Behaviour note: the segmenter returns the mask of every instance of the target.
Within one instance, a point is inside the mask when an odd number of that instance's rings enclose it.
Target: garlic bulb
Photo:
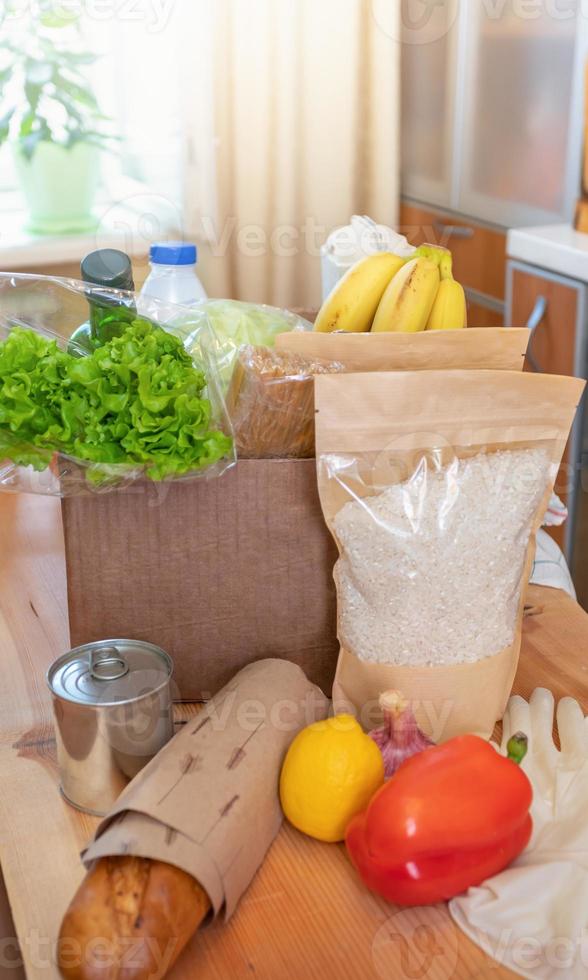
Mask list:
[[[404,761],[416,754],[436,744],[419,729],[415,716],[409,704],[399,691],[388,691],[380,696],[379,703],[384,715],[384,726],[374,730],[369,734],[381,750],[384,761],[386,779],[390,778]]]

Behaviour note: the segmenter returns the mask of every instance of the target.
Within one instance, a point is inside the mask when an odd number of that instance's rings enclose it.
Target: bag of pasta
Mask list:
[[[318,374],[341,372],[343,366],[332,362],[313,361],[296,355],[281,354],[266,347],[244,346],[238,353],[227,397],[227,410],[233,426],[236,447],[240,458],[315,458],[314,422],[314,376]]]
[[[571,378],[498,371],[433,371],[396,374],[354,374],[326,376],[316,378],[316,430],[319,489],[324,516],[338,546],[340,556],[334,571],[338,602],[338,635],[341,647],[334,692],[336,708],[356,711],[367,728],[377,723],[379,694],[397,688],[411,701],[422,729],[436,741],[469,731],[488,737],[505,709],[519,662],[525,589],[533,559],[535,536],[548,504],[584,382]]]

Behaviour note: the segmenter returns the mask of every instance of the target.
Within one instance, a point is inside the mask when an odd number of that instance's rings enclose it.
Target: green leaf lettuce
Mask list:
[[[33,465],[38,471],[46,468],[53,452],[60,452],[93,464],[118,464],[141,465],[150,479],[159,480],[201,470],[226,456],[232,449],[232,439],[212,426],[210,402],[202,395],[207,382],[178,339],[148,321],[137,318],[124,332],[85,358],[74,357],[34,331],[15,328],[0,345],[0,458],[8,458],[18,465]]]

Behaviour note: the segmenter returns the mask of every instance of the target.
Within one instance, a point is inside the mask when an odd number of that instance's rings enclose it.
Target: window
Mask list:
[[[98,199],[101,208],[108,207],[109,202],[127,202],[132,209],[133,199],[147,196],[153,200],[147,214],[157,210],[176,217],[181,206],[182,190],[182,156],[181,83],[182,61],[178,53],[186,42],[182,29],[182,4],[165,0],[156,3],[115,0],[111,3],[77,0],[83,11],[81,23],[86,48],[99,56],[97,63],[84,69],[96,95],[101,110],[112,119],[120,142],[114,143],[112,152],[103,152],[101,166],[101,183]],[[17,210],[23,207],[10,144],[0,148],[0,189],[3,211]],[[2,39],[16,37],[21,27],[16,16],[2,24]],[[73,0],[60,0],[66,8],[76,7]]]
[[[182,36],[180,4],[167,4],[168,16],[159,30],[155,30],[148,16],[140,17],[112,17],[104,21],[94,22],[87,18],[85,25],[89,45],[102,56],[90,72],[99,103],[113,120],[122,141],[113,154],[106,154],[103,165],[105,183],[114,191],[121,176],[147,186],[149,190],[178,204],[181,198],[181,169],[182,147],[181,116],[181,59],[178,52],[186,41]]]

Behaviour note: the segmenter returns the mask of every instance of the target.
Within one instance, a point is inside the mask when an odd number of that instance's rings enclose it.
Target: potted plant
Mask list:
[[[96,60],[96,55],[83,49],[78,19],[59,15],[30,4],[27,11],[0,19],[0,29],[4,35],[0,57],[0,143],[11,142],[17,172],[30,213],[29,230],[42,234],[60,234],[92,230],[96,224],[92,211],[99,175],[99,154],[112,137],[105,131],[106,117],[102,115],[84,70]]]

